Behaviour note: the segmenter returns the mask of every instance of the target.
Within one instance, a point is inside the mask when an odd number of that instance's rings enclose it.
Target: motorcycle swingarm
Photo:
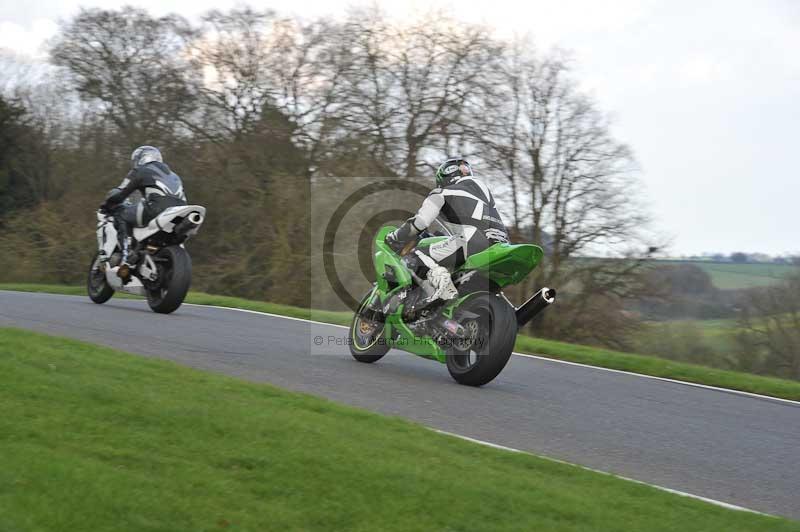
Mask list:
[[[477,319],[481,317],[477,314],[469,311],[463,310],[459,310],[457,308],[454,314],[458,319]]]

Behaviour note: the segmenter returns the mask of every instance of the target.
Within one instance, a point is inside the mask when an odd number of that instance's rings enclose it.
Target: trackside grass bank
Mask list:
[[[440,434],[414,424],[298,394],[72,340],[12,329],[0,329],[0,521],[0,530],[178,531],[183,530],[373,530],[708,531],[798,531],[799,523],[724,508],[534,456],[494,449]]]
[[[635,373],[736,390],[792,400],[800,400],[800,382],[733,371],[724,370],[669,360],[652,356],[621,352],[589,346],[573,344],[524,336],[519,336],[515,347],[518,352],[537,354],[552,358]]]
[[[518,352],[534,354],[567,361],[713,386],[738,390],[792,400],[800,400],[800,382],[739,372],[722,370],[693,364],[672,361],[652,356],[621,352],[594,347],[519,335],[515,348]],[[348,312],[316,310],[226,296],[220,296],[191,291],[186,299],[187,303],[237,308],[313,320],[342,325],[349,325],[351,316]],[[81,287],[57,285],[23,284],[0,284],[0,290],[12,290],[77,295],[85,295],[85,289]]]

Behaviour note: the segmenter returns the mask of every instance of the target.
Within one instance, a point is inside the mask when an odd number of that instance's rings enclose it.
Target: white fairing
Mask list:
[[[187,232],[187,236],[194,235],[204,220],[206,210],[204,206],[193,205],[173,207],[166,209],[145,227],[133,228],[133,236],[139,242],[160,231],[173,232],[177,218],[190,220],[195,226]],[[155,280],[157,276],[157,269],[153,260],[149,255],[145,255],[141,264],[125,285],[118,275],[119,266],[105,268],[106,283],[116,290],[144,296],[148,294],[140,278]],[[98,249],[107,261],[118,248],[118,235],[114,223],[114,217],[97,211],[97,231]]]
[[[133,233],[134,238],[140,242],[146,238],[160,231],[168,232],[172,232],[175,226],[175,219],[188,217],[198,226],[203,222],[206,210],[205,207],[197,205],[188,205],[167,208],[158,216],[152,220],[146,227],[138,228],[134,228]]]
[[[142,296],[146,296],[146,291],[144,286],[140,279],[135,276],[131,276],[127,284],[123,284],[121,279],[117,274],[119,266],[111,268],[106,268],[105,275],[107,283],[115,290]]]
[[[98,248],[107,258],[111,256],[118,244],[117,232],[113,222],[113,217],[107,216],[98,211],[97,216],[98,220],[97,229]]]

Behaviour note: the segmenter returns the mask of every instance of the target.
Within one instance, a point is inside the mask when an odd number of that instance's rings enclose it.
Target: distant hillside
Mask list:
[[[705,261],[683,260],[660,260],[656,263],[685,264],[690,264],[702,269],[710,276],[714,286],[720,289],[740,289],[771,285],[777,283],[789,274],[800,271],[799,267],[787,264],[757,263],[740,263]]]

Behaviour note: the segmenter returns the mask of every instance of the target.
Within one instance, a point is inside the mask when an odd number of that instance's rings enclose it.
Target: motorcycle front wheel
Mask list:
[[[154,312],[167,314],[176,310],[183,303],[191,283],[192,264],[190,256],[183,247],[176,245],[165,247],[156,252],[154,256],[158,271],[158,277],[156,286],[147,289],[147,300],[150,307]]]
[[[91,263],[87,278],[87,292],[90,299],[97,304],[102,304],[109,300],[113,295],[115,291],[108,283],[106,279],[105,273],[101,268],[101,263],[99,259],[99,252],[94,255]]]
[[[517,321],[513,308],[502,298],[494,294],[477,295],[464,303],[460,308],[478,317],[459,321],[467,332],[468,340],[457,348],[453,347],[446,357],[447,368],[452,377],[461,384],[473,386],[481,386],[493,380],[505,367],[512,353],[517,333]]]
[[[366,306],[373,294],[371,290],[361,301],[352,321],[349,331],[349,345],[351,354],[358,362],[371,363],[378,361],[388,352],[390,347],[383,336],[385,324],[380,321],[368,319],[365,315]]]

